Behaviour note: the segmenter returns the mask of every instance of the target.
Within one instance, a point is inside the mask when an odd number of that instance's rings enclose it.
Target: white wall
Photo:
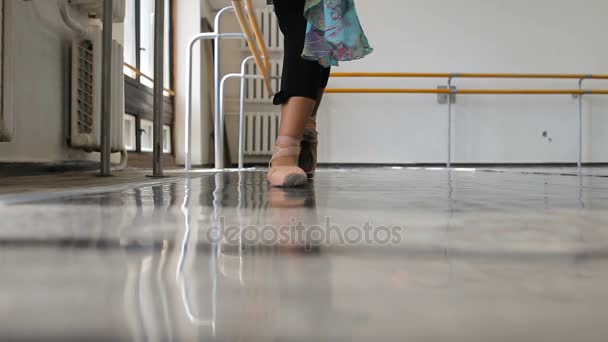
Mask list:
[[[366,59],[345,64],[334,71],[471,72],[608,73],[608,47],[604,36],[608,29],[608,3],[604,0],[464,0],[456,1],[434,0],[358,0],[357,4],[363,24],[376,51]],[[328,95],[320,115],[320,161],[336,163],[378,163],[443,162],[446,157],[447,106],[437,104],[434,95]],[[577,102],[569,96],[459,96],[454,111],[454,160],[460,162],[572,162],[576,160],[576,134]],[[584,156],[586,161],[607,162],[608,99],[600,97],[586,97],[585,102],[585,133]],[[454,84],[461,88],[532,88],[537,87],[576,88],[576,81],[507,81],[457,80]],[[443,80],[384,80],[332,79],[329,87],[433,87],[447,82]],[[586,86],[607,89],[608,82],[589,81]],[[541,136],[545,130],[551,140]]]
[[[608,45],[604,44],[604,32],[608,32],[608,2],[601,0],[583,0],[575,2],[568,0],[463,0],[456,2],[441,0],[358,0],[357,4],[363,24],[376,51],[364,60],[346,63],[334,71],[472,72],[608,73]],[[437,104],[435,95],[327,95],[319,117],[320,144],[320,161],[334,163],[440,163],[446,160],[447,130],[447,106]],[[453,110],[453,157],[455,161],[472,163],[573,162],[577,159],[576,141],[577,101],[569,96],[459,96]],[[585,121],[584,161],[608,162],[608,135],[602,133],[608,127],[608,97],[585,97]],[[462,88],[576,88],[576,81],[455,80],[455,85]],[[445,84],[447,80],[382,80],[332,79],[329,87],[416,87],[431,88]],[[211,163],[208,142],[199,138],[210,133],[209,113],[201,114],[199,99],[195,98],[193,142],[194,163]],[[237,72],[244,54],[237,41],[224,41],[223,46],[222,73]],[[185,73],[178,71],[177,140],[178,162],[183,162],[183,125]],[[227,88],[227,126],[234,141],[237,84],[234,80]],[[185,38],[178,38],[177,69],[185,67]],[[178,2],[185,17],[195,16],[198,10],[189,4]],[[239,30],[236,21],[228,14],[224,30]],[[589,87],[608,88],[608,82],[587,81]],[[202,15],[213,18],[215,11],[201,8]],[[228,1],[214,0],[213,7],[228,5]],[[184,22],[178,9],[178,25]],[[193,25],[187,33],[191,36],[196,31]],[[200,89],[195,83],[195,94],[202,94]]]
[[[33,162],[56,163],[67,161],[100,160],[97,153],[92,154],[69,148],[67,143],[69,112],[69,50],[65,27],[62,23],[57,7],[56,1],[36,1],[40,17],[36,17],[30,2],[15,1],[14,27],[8,28],[15,33],[15,66],[14,99],[14,132],[12,142],[0,142],[0,162]],[[116,25],[118,34],[114,36],[119,39],[122,31],[120,25]]]

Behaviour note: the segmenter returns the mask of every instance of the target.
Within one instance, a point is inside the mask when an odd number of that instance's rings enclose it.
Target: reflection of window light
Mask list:
[[[171,135],[171,127],[167,125],[163,125],[163,152],[166,153],[171,153],[171,140],[172,142]]]
[[[153,126],[153,122],[148,120],[142,119],[141,122],[141,151],[146,152],[152,152],[153,150],[154,139]],[[171,153],[172,149],[172,133],[171,126],[167,125],[163,125],[163,153]]]
[[[140,68],[141,72],[154,79],[154,1],[140,1],[140,7]],[[170,88],[170,74],[171,69],[170,58],[170,19],[171,15],[170,6],[170,0],[165,0],[165,9],[164,54],[164,75],[163,84],[165,88]],[[154,83],[142,77],[140,80],[140,84],[152,88]]]
[[[131,151],[136,150],[136,118],[132,115],[124,114],[123,119],[123,142],[126,150]]]
[[[132,66],[136,66],[136,43],[135,20],[135,0],[126,0],[126,7],[124,25],[124,62]],[[124,74],[132,78],[136,78],[135,72],[128,68],[124,66]]]
[[[153,152],[153,122],[151,121],[142,119],[140,124],[141,126],[140,136],[141,142],[141,151],[148,152]]]

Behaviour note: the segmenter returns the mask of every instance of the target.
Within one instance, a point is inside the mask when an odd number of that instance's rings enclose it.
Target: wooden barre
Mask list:
[[[494,78],[517,79],[595,79],[608,80],[608,75],[604,74],[546,74],[524,73],[520,74],[514,73],[412,73],[390,72],[336,72],[331,74],[331,77],[348,78]]]
[[[243,3],[243,0],[233,0],[232,4],[234,8],[237,19],[242,29],[248,43],[248,46],[255,60],[255,62],[260,72],[264,78],[264,83],[267,89],[270,94],[274,93],[270,81],[270,74],[263,57],[260,52],[260,48],[256,39],[252,28],[252,24],[247,18],[251,16],[246,11],[253,11],[250,9],[246,9]]]

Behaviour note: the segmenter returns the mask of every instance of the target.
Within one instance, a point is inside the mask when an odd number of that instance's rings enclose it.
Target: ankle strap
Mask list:
[[[275,158],[287,157],[298,156],[300,153],[301,149],[298,145],[298,147],[280,147],[275,145],[273,148],[273,155],[269,163],[270,165]]]

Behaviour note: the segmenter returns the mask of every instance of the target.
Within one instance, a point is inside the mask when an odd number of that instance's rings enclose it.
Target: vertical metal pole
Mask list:
[[[218,95],[219,93],[218,111],[219,115],[216,116],[216,127],[223,131],[224,111],[224,89],[226,80],[230,78],[232,74],[224,76],[220,82],[219,90]],[[223,167],[223,158],[222,158],[222,165],[218,166],[217,162],[215,168],[222,169]],[[220,136],[221,141],[223,142],[223,134],[216,134],[216,137]],[[223,156],[223,151],[219,155]],[[216,163],[217,161],[217,155],[216,157]]]
[[[245,100],[246,78],[246,73],[241,73],[240,96],[239,124],[238,161],[238,169],[244,169],[244,145],[245,123]]]
[[[247,63],[255,58],[253,56],[249,56],[242,61],[241,68],[241,73],[240,96],[239,126],[239,130],[238,165],[239,169],[244,169],[244,151],[245,119],[245,97],[247,74]]]
[[[218,35],[214,41],[214,105],[215,119],[214,126],[215,133],[214,137],[215,153],[215,169],[223,169],[223,159],[224,155],[223,146],[223,131],[220,118],[220,96],[219,92],[220,84],[220,59],[221,55],[220,50],[220,44],[221,40]],[[219,34],[219,27],[214,28]]]
[[[187,64],[188,72],[188,78],[186,99],[185,138],[185,171],[190,171],[192,166],[191,163],[191,139],[192,111],[192,106],[193,68],[193,48],[198,39],[192,39],[188,47],[188,66]]]
[[[164,33],[165,7],[164,0],[155,0],[155,25],[154,48],[154,93],[153,116],[153,137],[154,141],[153,150],[153,176],[158,177],[163,177],[162,159],[163,155],[163,99],[164,59]]]
[[[448,134],[447,141],[448,139],[447,146],[447,169],[451,168],[452,160],[452,103],[451,99],[452,93],[452,88],[451,84],[452,82],[452,78],[450,77],[448,81],[448,91],[449,89],[448,98]]]
[[[220,18],[226,13],[235,9],[231,6],[227,6],[218,12],[215,18],[215,32],[217,35],[214,41],[214,76],[215,122],[214,127],[215,133],[214,137],[215,157],[215,169],[224,169],[224,140],[223,123],[220,119],[220,107],[219,109],[220,100],[219,87],[220,89],[221,58],[220,48],[221,38],[221,25]]]
[[[578,163],[577,163],[579,174],[582,170],[582,158],[583,130],[582,126],[583,114],[583,96],[582,91],[578,98],[578,107],[579,105],[578,112],[578,142],[577,140],[578,148]],[[582,87],[584,79],[580,79],[579,82],[579,90],[582,90]]]
[[[103,30],[102,45],[102,97],[101,110],[102,114],[101,121],[101,145],[100,176],[111,176],[111,123],[112,107],[111,103],[112,99],[112,50],[113,0],[104,0]]]

